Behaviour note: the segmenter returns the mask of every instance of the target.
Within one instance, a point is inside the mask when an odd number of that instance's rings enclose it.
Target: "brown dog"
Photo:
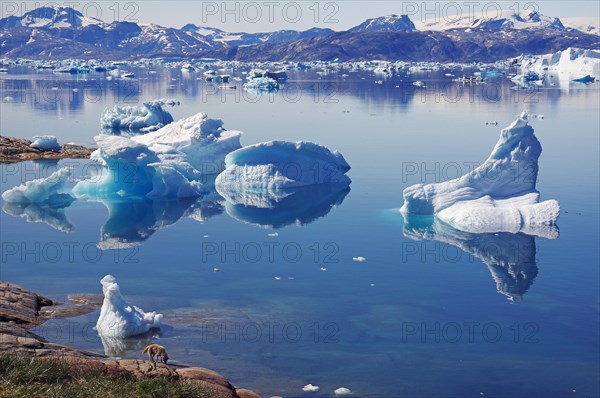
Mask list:
[[[166,365],[169,358],[164,347],[160,345],[156,344],[151,344],[144,349],[143,353],[147,353],[150,360],[154,365],[155,370],[157,367],[157,362],[160,358],[165,365]]]

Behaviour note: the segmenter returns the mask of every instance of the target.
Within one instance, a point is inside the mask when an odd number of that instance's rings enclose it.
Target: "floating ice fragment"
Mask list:
[[[359,257],[352,257],[353,261],[358,262],[362,262],[366,261],[366,258],[361,256],[357,256]]]
[[[277,237],[280,235],[276,232],[275,233],[271,233],[267,235],[270,237]]]
[[[352,391],[350,389],[343,387],[337,388],[339,389],[334,390],[335,395],[341,396],[350,395],[352,394]]]
[[[310,384],[306,384],[302,389],[302,391],[307,392],[318,392],[320,388],[321,387],[314,385]]]

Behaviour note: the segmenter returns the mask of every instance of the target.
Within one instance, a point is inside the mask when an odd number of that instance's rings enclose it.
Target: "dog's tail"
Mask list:
[[[147,353],[150,347],[151,346],[147,346],[143,351],[143,353]]]

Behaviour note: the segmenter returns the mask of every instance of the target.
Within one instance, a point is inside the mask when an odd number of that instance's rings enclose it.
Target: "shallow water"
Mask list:
[[[164,344],[175,362],[217,369],[237,385],[258,390],[266,396],[331,396],[334,389],[345,385],[358,396],[384,397],[555,396],[597,396],[599,392],[599,230],[599,85],[559,84],[534,90],[514,91],[506,78],[494,79],[491,84],[459,89],[438,71],[384,79],[365,73],[349,73],[348,78],[297,71],[280,93],[258,97],[235,90],[220,90],[195,78],[202,75],[154,67],[156,74],[136,69],[137,80],[107,80],[101,75],[88,75],[85,80],[17,68],[2,76],[2,134],[25,137],[46,133],[57,135],[61,142],[93,143],[102,109],[127,100],[136,103],[162,97],[179,99],[182,105],[171,110],[176,119],[201,111],[225,121],[225,128],[243,130],[242,145],[274,139],[310,140],[341,151],[352,168],[350,191],[321,192],[307,191],[268,214],[228,204],[216,194],[197,201],[76,202],[64,209],[16,208],[3,204],[0,229],[3,251],[0,277],[61,301],[70,293],[101,293],[100,278],[109,273],[116,277],[126,298],[142,308],[163,312],[166,325],[160,333],[105,346],[92,328],[99,313],[46,323],[37,330],[49,339],[113,355],[141,358],[142,347],[151,339]],[[436,182],[459,176],[486,159],[500,133],[524,109],[546,117],[530,121],[543,147],[538,184],[542,199],[556,198],[561,204],[560,238],[552,240],[517,234],[464,234],[423,217],[406,224],[399,213],[403,188],[418,182]],[[56,169],[57,164],[28,162],[1,166],[1,191]],[[87,161],[63,160],[81,177],[89,165]],[[321,393],[302,393],[301,387],[309,383],[321,386]],[[410,83],[417,78],[426,82],[428,89],[417,89]],[[352,261],[362,255],[365,262]]]

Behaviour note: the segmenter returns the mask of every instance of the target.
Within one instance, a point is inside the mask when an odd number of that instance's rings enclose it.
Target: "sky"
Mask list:
[[[228,31],[260,32],[284,29],[305,30],[316,26],[338,30],[344,30],[356,25],[369,18],[391,14],[407,14],[415,22],[421,19],[452,17],[457,14],[474,17],[498,15],[499,10],[515,10],[536,9],[542,14],[554,17],[595,17],[600,19],[600,2],[595,0],[583,1],[553,0],[531,1],[473,1],[469,0],[443,1],[342,0],[338,1],[294,0],[216,1],[173,0],[127,1],[7,1],[2,0],[0,18],[12,15],[20,15],[39,6],[50,4],[72,7],[90,17],[97,17],[108,22],[116,20],[125,20],[141,23],[150,23],[179,28],[188,23],[219,28]]]

